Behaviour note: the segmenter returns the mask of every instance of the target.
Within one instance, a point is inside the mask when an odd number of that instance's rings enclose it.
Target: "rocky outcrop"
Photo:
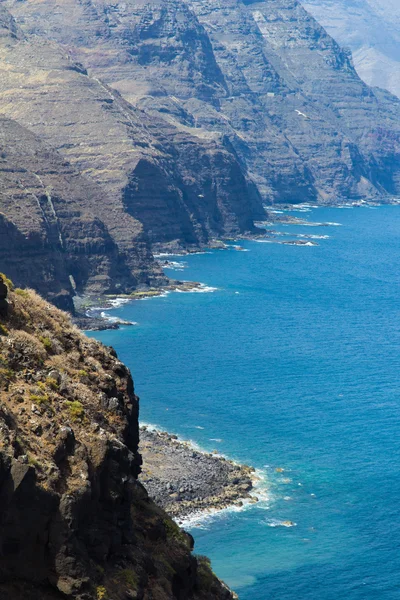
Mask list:
[[[206,561],[197,559],[191,552],[193,540],[150,500],[146,491],[138,481],[141,459],[138,449],[138,403],[129,371],[117,358],[115,352],[84,336],[70,324],[68,316],[46,302],[34,293],[18,289],[8,292],[9,307],[7,316],[1,315],[0,328],[0,595],[8,600],[71,599],[81,600],[174,599],[213,600],[234,598],[233,594],[213,575]]]
[[[243,506],[244,501],[254,503],[259,500],[252,492],[254,483],[257,479],[254,468],[235,463],[215,452],[211,453],[200,451],[189,442],[181,441],[174,435],[141,427],[140,432],[140,451],[143,458],[143,465],[140,480],[145,486],[152,498],[180,523],[184,518],[198,514],[202,514],[234,506]]]

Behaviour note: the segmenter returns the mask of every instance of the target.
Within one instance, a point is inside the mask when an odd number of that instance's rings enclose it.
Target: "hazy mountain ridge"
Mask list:
[[[355,65],[359,74],[369,85],[383,87],[400,97],[400,4],[394,0],[303,0],[304,7],[310,11],[339,43],[352,49]]]

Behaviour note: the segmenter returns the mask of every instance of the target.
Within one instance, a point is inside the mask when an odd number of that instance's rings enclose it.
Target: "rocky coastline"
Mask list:
[[[255,486],[258,480],[254,467],[237,464],[215,452],[209,453],[202,451],[189,442],[182,441],[175,435],[146,426],[141,426],[139,450],[142,456],[143,463],[140,481],[146,488],[151,498],[179,523],[193,515],[204,514],[234,506],[241,507],[245,503],[255,503],[259,500],[255,494]]]
[[[71,600],[163,600],[175,598],[198,600],[233,600],[238,597],[213,574],[208,558],[193,555],[194,539],[180,528],[162,508],[154,503],[138,479],[142,462],[138,447],[139,440],[138,401],[129,369],[120,361],[113,349],[85,336],[72,326],[68,315],[54,307],[34,292],[15,288],[8,278],[0,273],[0,469],[2,557],[0,563],[0,598],[10,600],[58,600],[62,597]]]
[[[132,322],[115,317],[110,318],[104,315],[104,311],[114,308],[121,304],[132,301],[161,296],[168,292],[175,291],[188,292],[197,290],[201,290],[204,286],[199,282],[170,280],[169,284],[161,287],[136,290],[130,294],[111,294],[100,296],[87,296],[75,297],[75,314],[71,321],[80,329],[86,331],[101,331],[103,330],[118,329],[122,326],[131,326],[136,324]]]
[[[340,224],[329,222],[316,222],[287,213],[294,211],[309,212],[309,208],[318,208],[318,206],[306,204],[277,204],[272,206],[264,206],[267,211],[268,219],[260,221],[255,221],[256,232],[238,234],[234,237],[224,237],[220,239],[213,239],[203,246],[185,247],[180,244],[158,246],[159,253],[154,252],[154,259],[159,269],[172,269],[176,270],[178,263],[174,262],[171,257],[182,257],[214,250],[223,250],[248,251],[238,243],[247,240],[267,241],[283,245],[302,246],[319,246],[315,239],[322,239],[329,236],[321,236],[292,233],[291,237],[299,239],[282,240],[278,238],[285,235],[276,231],[273,225],[289,225],[313,227],[332,227]],[[120,293],[97,295],[87,294],[74,297],[75,313],[72,320],[79,329],[86,331],[116,330],[123,326],[135,325],[135,323],[114,317],[110,318],[103,312],[126,302],[160,296],[172,291],[187,292],[201,290],[207,286],[199,282],[178,280],[166,277],[167,283],[152,287],[146,286],[139,288],[128,294]],[[363,206],[375,207],[384,204],[398,205],[400,200],[393,199],[382,202],[367,202],[363,201],[343,203],[342,208],[357,208]],[[185,266],[181,264],[179,270],[184,270]],[[335,206],[329,203],[325,206]]]

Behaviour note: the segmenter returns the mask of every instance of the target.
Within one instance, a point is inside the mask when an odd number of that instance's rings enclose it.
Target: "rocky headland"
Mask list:
[[[140,429],[140,452],[143,458],[143,468],[139,478],[157,504],[161,506],[172,516],[179,521],[185,519],[194,514],[205,514],[233,506],[243,506],[244,502],[254,503],[258,500],[253,489],[258,480],[253,467],[237,464],[216,453],[209,453],[201,451],[190,443],[178,439],[176,435],[143,426]]]
[[[208,559],[193,555],[193,538],[180,529],[165,511],[153,501],[139,479],[142,460],[139,450],[138,402],[129,370],[118,359],[114,351],[83,335],[71,323],[68,315],[50,304],[34,292],[14,288],[10,280],[0,276],[0,597],[9,600],[233,600],[236,596],[213,574]]]

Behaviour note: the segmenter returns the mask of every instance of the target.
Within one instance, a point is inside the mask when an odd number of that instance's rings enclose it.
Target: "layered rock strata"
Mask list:
[[[263,203],[314,202],[329,203],[366,200],[387,201],[400,193],[400,100],[382,90],[369,88],[354,70],[351,54],[336,43],[297,0],[151,0],[147,1],[71,0],[7,0],[0,5],[0,112],[3,128],[20,126],[18,158],[24,166],[24,177],[19,177],[20,167],[9,159],[3,172],[5,180],[0,223],[4,243],[0,253],[0,268],[13,274],[19,283],[31,284],[63,306],[70,306],[73,293],[123,293],[167,284],[167,279],[152,257],[152,251],[178,251],[202,249],[216,239],[254,233],[254,221],[266,218]],[[35,267],[26,269],[28,251]]]
[[[8,0],[6,4],[25,32],[56,40],[87,68],[89,73],[116,89],[132,104],[201,140],[211,135],[227,141],[250,179],[267,202],[291,202],[308,201],[331,202],[348,199],[387,198],[400,190],[398,162],[400,105],[397,99],[367,86],[356,73],[349,52],[342,49],[298,2],[291,0],[256,1],[252,0],[154,0],[147,2],[132,0],[124,2],[92,1],[83,5],[74,0],[63,2],[52,0],[24,3]],[[67,28],[60,27],[60,19],[70,17]]]

